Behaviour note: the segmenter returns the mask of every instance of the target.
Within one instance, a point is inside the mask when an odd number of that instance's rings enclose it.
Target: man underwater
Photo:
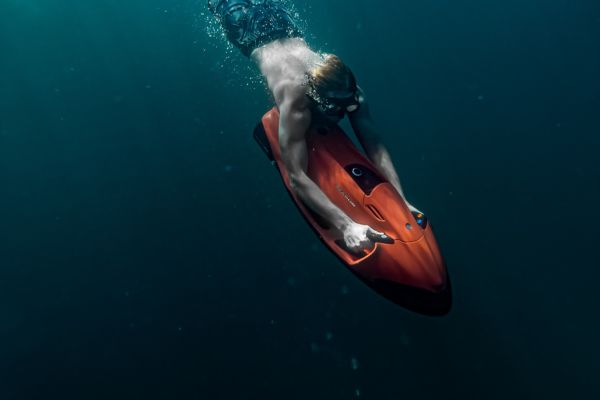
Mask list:
[[[336,229],[350,251],[357,253],[374,246],[374,242],[390,240],[387,236],[366,225],[358,224],[331,202],[319,187],[306,175],[307,161],[307,149],[305,137],[312,123],[327,120],[331,123],[337,123],[347,115],[354,131],[367,156],[403,197],[411,211],[417,211],[406,199],[389,153],[378,137],[364,93],[357,83],[352,71],[335,55],[317,53],[308,46],[290,13],[281,2],[273,0],[208,0],[208,6],[223,28],[228,40],[246,56],[253,60],[266,80],[280,114],[279,129],[279,139],[282,160],[285,164],[293,191],[305,204],[327,221]]]

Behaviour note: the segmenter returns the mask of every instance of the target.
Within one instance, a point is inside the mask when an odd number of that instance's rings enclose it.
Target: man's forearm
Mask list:
[[[360,142],[364,149],[367,156],[384,176],[396,189],[400,194],[406,200],[399,178],[392,161],[389,153],[378,136],[377,131],[370,116],[368,115],[362,118],[355,118],[351,119],[352,126],[357,135]]]
[[[382,145],[378,145],[376,149],[370,149],[370,151],[367,151],[367,155],[375,165],[378,169],[388,180],[396,189],[404,199],[405,197],[400,181],[399,177],[392,162],[391,157],[389,153],[386,148]]]
[[[314,181],[313,181],[305,174],[299,177],[296,177],[293,181],[292,189],[299,198],[312,210],[322,217],[336,228],[340,230],[353,221],[348,216],[327,197]]]

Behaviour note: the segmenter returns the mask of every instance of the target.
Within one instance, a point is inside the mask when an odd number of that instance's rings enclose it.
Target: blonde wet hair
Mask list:
[[[331,54],[326,54],[322,57],[322,61],[318,62],[306,75],[308,90],[308,94],[316,100],[319,101],[325,93],[336,91],[356,91],[356,80],[352,71],[338,56]]]

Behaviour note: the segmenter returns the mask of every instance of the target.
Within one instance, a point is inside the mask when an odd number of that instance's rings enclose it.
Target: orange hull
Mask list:
[[[275,107],[264,116],[254,132],[255,139],[267,154],[276,164],[288,191],[302,214],[327,246],[351,271],[370,287],[393,302],[413,311],[428,315],[445,315],[451,308],[451,288],[446,267],[432,230],[425,217],[419,218],[412,214],[403,199],[393,187],[354,145],[337,125],[313,127],[307,136],[308,160],[307,174],[321,188],[328,198],[357,223],[366,224],[394,239],[394,244],[376,243],[373,249],[360,256],[353,255],[344,249],[339,239],[316,214],[303,204],[291,190],[288,175],[281,158],[278,136],[279,114]]]

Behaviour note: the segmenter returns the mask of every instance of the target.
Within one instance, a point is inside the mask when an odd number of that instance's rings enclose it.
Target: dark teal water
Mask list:
[[[130,0],[3,0],[0,4],[0,399],[17,399],[574,399],[598,398],[598,316],[600,163],[600,4],[596,0],[296,1],[314,47],[339,54],[353,69],[366,92],[411,201],[430,214],[453,277],[456,304],[448,317],[436,320],[412,314],[380,298],[352,276],[323,248],[290,202],[277,174],[251,139],[251,129],[272,103],[249,62],[207,32],[204,1]]]

